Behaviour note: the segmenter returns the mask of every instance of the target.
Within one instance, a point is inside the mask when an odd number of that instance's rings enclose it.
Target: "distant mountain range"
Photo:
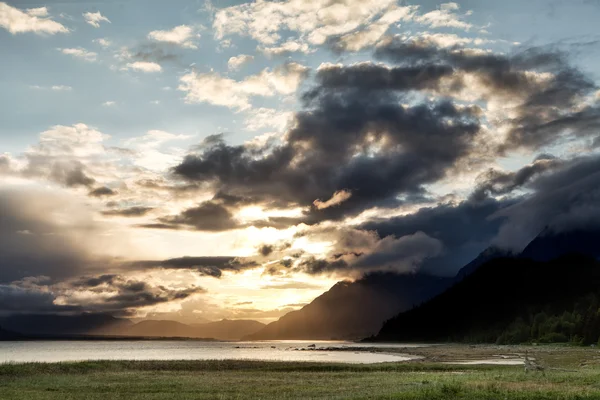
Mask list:
[[[320,339],[324,340],[339,339],[359,339],[377,332],[384,321],[401,311],[412,308],[444,290],[452,283],[452,279],[419,274],[373,274],[354,282],[339,282],[326,292],[301,309],[289,313],[255,333],[243,338],[249,340],[296,339]]]
[[[252,334],[266,326],[260,322],[249,320],[228,320],[188,325],[174,321],[162,320],[146,320],[137,323],[103,314],[61,315],[40,315],[22,314],[14,315],[0,319],[0,326],[12,333],[18,332],[29,337],[42,336],[58,337],[65,336],[92,336],[149,337],[165,337],[198,338],[225,340],[238,340],[244,336]],[[8,337],[8,332],[3,334]]]
[[[23,338],[23,335],[18,333],[3,329],[4,328],[0,327],[0,341],[13,340],[19,340]]]
[[[117,318],[104,314],[59,315],[51,314],[16,314],[4,318],[0,318],[0,326],[6,329],[28,335],[101,335],[128,328],[133,325],[129,320]]]
[[[215,322],[188,325],[174,321],[164,320],[146,320],[122,330],[115,331],[114,334],[126,336],[151,337],[174,337],[197,338],[209,338],[223,340],[238,340],[245,336],[253,334],[263,328],[266,324],[251,320],[223,320]]]

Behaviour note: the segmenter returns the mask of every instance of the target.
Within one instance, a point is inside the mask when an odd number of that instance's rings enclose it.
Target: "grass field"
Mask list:
[[[533,354],[549,368],[543,372],[525,372],[522,366],[470,366],[423,362],[365,365],[345,365],[240,361],[96,361],[73,363],[37,364],[0,364],[0,399],[55,399],[59,400],[80,399],[230,399],[337,399],[341,398],[422,399],[432,400],[439,399],[600,399],[600,366],[596,363],[599,351],[588,349],[541,350]]]

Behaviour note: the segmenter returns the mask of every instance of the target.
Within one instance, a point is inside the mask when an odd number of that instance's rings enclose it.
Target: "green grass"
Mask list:
[[[40,364],[0,364],[0,399],[63,399],[223,399],[228,398],[251,399],[333,399],[344,398],[365,399],[369,398],[392,399],[491,399],[600,399],[600,367],[581,367],[577,372],[549,371],[542,373],[525,373],[521,367],[497,366],[456,366],[441,364],[405,363],[362,366],[332,364],[257,362],[245,361],[99,361],[95,362]]]

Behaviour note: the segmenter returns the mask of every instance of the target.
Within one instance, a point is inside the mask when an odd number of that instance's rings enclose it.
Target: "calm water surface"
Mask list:
[[[280,361],[300,361],[358,363],[362,364],[405,361],[416,358],[407,354],[385,354],[360,351],[302,351],[296,349],[304,348],[313,343],[318,347],[365,347],[365,344],[358,344],[350,342],[306,341],[223,342],[181,341],[174,340],[170,341],[28,341],[0,342],[0,363],[11,362],[50,362],[96,360],[213,360],[236,359]],[[368,344],[367,347],[416,347],[419,345],[407,345],[403,344],[391,345]]]

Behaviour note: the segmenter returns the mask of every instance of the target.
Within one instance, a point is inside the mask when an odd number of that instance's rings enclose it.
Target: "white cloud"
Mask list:
[[[221,9],[215,15],[213,26],[216,38],[221,39],[230,34],[247,35],[263,44],[271,46],[277,44],[281,39],[280,31],[290,31],[295,32],[306,39],[312,45],[323,45],[329,37],[341,35],[362,30],[373,22],[378,20],[381,25],[387,23],[386,28],[393,23],[401,19],[410,19],[418,6],[399,6],[397,0],[287,0],[282,2],[266,1],[253,2]]]
[[[111,22],[108,18],[104,16],[99,11],[94,13],[90,12],[86,12],[82,14],[86,22],[87,23],[97,28],[101,27],[100,26],[100,23],[103,22],[111,23]]]
[[[228,69],[231,70],[236,70],[240,69],[243,65],[248,63],[253,60],[254,60],[254,57],[250,55],[240,54],[242,55],[231,57],[228,61]]]
[[[89,62],[93,62],[97,60],[97,53],[89,51],[83,48],[79,47],[80,48],[66,48],[58,49],[61,53],[75,57],[83,60]]]
[[[31,16],[38,17],[47,17],[49,14],[47,7],[39,7],[41,8],[37,8],[27,9],[26,12],[28,14]]]
[[[185,25],[181,25],[169,30],[156,30],[149,33],[148,38],[152,40],[163,42],[172,43],[184,48],[194,49],[198,48],[192,39],[197,38],[201,36],[196,33],[192,27]]]
[[[73,90],[71,86],[63,85],[55,85],[47,87],[48,86],[32,85],[30,87],[31,89],[40,90],[44,90],[63,91],[69,91]]]
[[[103,103],[102,102],[102,106],[108,107],[112,107],[116,105],[116,102],[114,101],[107,101]]]
[[[315,51],[306,43],[299,41],[293,40],[289,40],[277,46],[265,47],[258,47],[259,51],[266,55],[279,55],[292,53],[299,52],[307,54]]]
[[[247,130],[254,131],[265,128],[273,128],[282,131],[290,124],[293,119],[294,112],[281,112],[274,109],[261,107],[257,109],[253,109],[249,111],[245,120],[245,125]]]
[[[58,91],[71,91],[72,89],[72,87],[71,86],[61,85],[53,85],[52,87],[51,85],[51,90]]]
[[[41,133],[39,144],[34,148],[36,153],[40,154],[58,156],[64,156],[68,155],[80,157],[87,157],[92,155],[103,154],[105,151],[102,142],[111,136],[104,134],[97,130],[83,123],[79,123],[72,126],[57,125],[52,127],[48,130]]]
[[[4,2],[0,2],[0,26],[8,31],[12,34],[31,32],[42,34],[68,33],[70,30],[60,23],[48,18],[48,11],[46,7],[30,9],[23,11],[14,7],[10,6]]]
[[[158,105],[161,103],[160,100],[154,100],[149,102],[151,103],[149,104]]]
[[[444,27],[470,30],[473,26],[473,25],[462,20],[462,16],[455,13],[460,8],[458,4],[453,2],[440,4],[440,8],[419,16],[415,17],[415,21],[422,24],[430,26],[433,28],[439,28]],[[473,12],[467,11],[464,16],[469,16]]]
[[[105,49],[111,46],[112,44],[113,43],[109,40],[105,38],[101,38],[93,40],[94,43],[98,44],[103,48]]]
[[[321,201],[320,199],[316,199],[313,204],[318,210],[324,209],[338,205],[349,199],[352,195],[351,191],[343,190],[339,190],[341,191],[336,191],[330,199],[326,201]]]
[[[122,70],[133,70],[148,73],[162,72],[162,67],[158,64],[154,62],[138,61],[131,63],[127,63],[125,67],[122,68]]]
[[[183,150],[175,149],[161,149],[163,145],[171,141],[184,140],[192,138],[190,135],[174,134],[168,132],[157,130],[150,130],[143,136],[125,140],[125,146],[134,148],[136,152],[134,163],[136,165],[152,171],[163,171],[175,165],[180,162],[183,156]]]
[[[258,74],[249,76],[242,81],[238,81],[224,77],[214,72],[199,74],[201,73],[191,72],[181,77],[178,90],[186,92],[186,102],[191,103],[207,103],[245,110],[250,108],[250,96],[262,96],[269,97],[278,94],[288,95],[294,93],[299,85],[307,76],[308,68],[296,63],[289,63],[278,67],[273,70],[265,69]]]

